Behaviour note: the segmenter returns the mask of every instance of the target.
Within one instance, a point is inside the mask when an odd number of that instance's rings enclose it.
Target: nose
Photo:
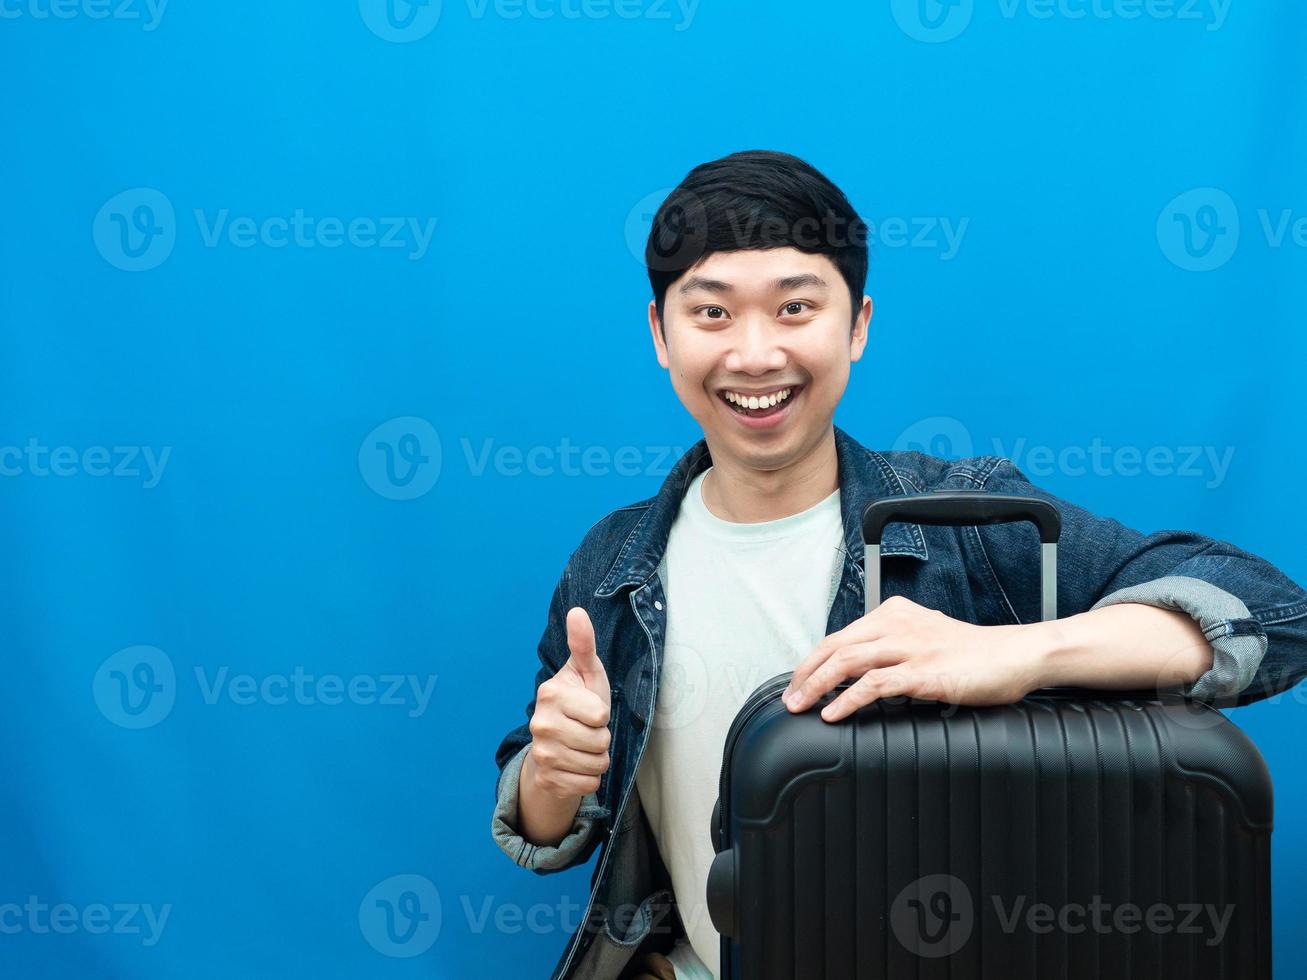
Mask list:
[[[780,338],[774,326],[762,317],[751,317],[740,321],[732,334],[732,345],[726,356],[723,367],[729,374],[747,374],[753,376],[762,376],[783,370],[787,363],[787,355],[779,342]]]

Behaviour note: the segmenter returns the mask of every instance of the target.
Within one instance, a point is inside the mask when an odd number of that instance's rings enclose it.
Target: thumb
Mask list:
[[[586,610],[578,606],[569,610],[566,621],[568,646],[571,653],[569,664],[581,678],[586,688],[600,694],[607,700],[609,696],[609,686],[605,670],[597,654],[596,641],[593,626]]]

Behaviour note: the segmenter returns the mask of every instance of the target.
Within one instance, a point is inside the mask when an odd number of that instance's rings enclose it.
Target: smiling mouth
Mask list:
[[[757,394],[725,390],[718,392],[719,396],[735,413],[749,417],[761,418],[780,413],[802,390],[804,385],[792,385]]]

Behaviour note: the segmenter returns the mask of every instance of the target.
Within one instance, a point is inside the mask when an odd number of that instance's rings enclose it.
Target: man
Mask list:
[[[1175,530],[1146,536],[1033,487],[1010,461],[991,456],[949,461],[911,452],[873,453],[833,424],[833,414],[866,344],[873,303],[863,292],[867,267],[865,227],[841,191],[805,162],[784,154],[751,150],[699,166],[672,192],[656,214],[645,254],[653,291],[648,317],[654,350],[680,401],[702,427],[705,438],[680,460],[655,497],[614,511],[591,527],[563,570],[549,609],[528,723],[507,734],[496,752],[500,772],[492,830],[501,848],[520,865],[544,874],[583,863],[601,846],[588,915],[557,963],[554,978],[707,977],[717,974],[719,940],[705,911],[705,882],[712,851],[708,830],[725,734],[737,710],[759,681],[794,669],[785,704],[835,722],[877,698],[903,695],[962,704],[1010,704],[1038,687],[1179,688],[1197,699],[1241,705],[1286,689],[1307,674],[1307,594],[1270,564],[1227,543]],[[1039,623],[1038,542],[1025,524],[961,528],[892,524],[882,539],[886,603],[864,617],[861,510],[870,499],[941,489],[1027,494],[1053,500],[1063,513],[1058,595],[1061,620]],[[854,682],[834,698],[822,698],[845,679]]]

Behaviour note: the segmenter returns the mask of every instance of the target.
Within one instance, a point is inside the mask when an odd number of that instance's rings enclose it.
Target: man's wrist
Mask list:
[[[539,774],[533,758],[532,747],[530,744],[523,758],[520,776],[520,783],[521,787],[529,790],[533,795],[546,795],[538,781]]]
[[[1065,619],[1048,620],[1023,625],[1019,634],[1032,679],[1031,690],[1048,687],[1064,686],[1072,682],[1078,657],[1083,649],[1082,624],[1076,615]]]

